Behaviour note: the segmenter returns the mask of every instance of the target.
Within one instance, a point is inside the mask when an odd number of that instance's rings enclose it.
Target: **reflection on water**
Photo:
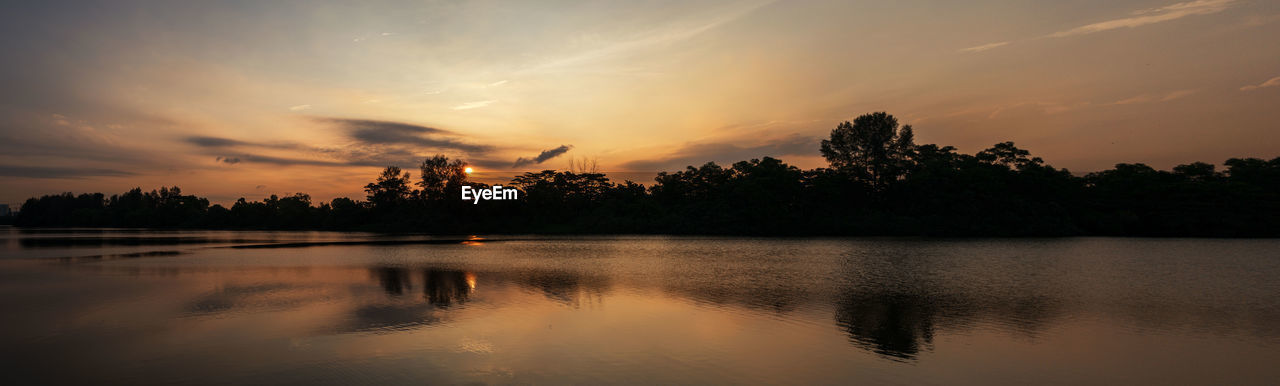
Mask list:
[[[211,235],[80,232],[10,232],[6,238],[206,238],[205,244],[117,243],[94,249],[88,241],[63,245],[66,256],[46,256],[56,243],[7,242],[6,259],[0,260],[0,336],[8,378],[23,383],[472,383],[848,383],[983,383],[995,379],[1016,383],[1152,383],[1267,384],[1280,374],[1271,364],[1280,359],[1280,299],[1278,241],[1095,239],[1051,240],[922,240],[663,238],[434,239],[419,244],[413,236],[396,236],[394,244],[370,235],[248,232]],[[237,249],[235,240],[294,245],[290,247]]]
[[[891,357],[907,359],[914,358],[924,345],[931,344],[934,331],[934,323],[939,311],[933,301],[917,297],[896,295],[864,296],[851,295],[848,300],[840,302],[836,311],[837,324],[848,334],[851,342],[876,353]]]
[[[474,290],[475,278],[474,274],[462,271],[428,268],[415,271],[421,278],[417,285],[422,291],[422,298],[431,305],[440,308],[448,308],[452,305],[465,303],[470,293]],[[398,267],[375,267],[370,270],[377,279],[388,296],[398,297],[412,291],[416,284],[410,279],[411,271],[407,269]]]
[[[875,353],[894,359],[913,359],[932,344],[935,333],[939,330],[962,330],[983,321],[999,323],[1007,332],[1033,335],[1057,315],[1052,315],[1052,300],[1032,297],[1016,298],[965,299],[957,296],[942,294],[931,295],[890,293],[866,293],[852,290],[844,294],[836,306],[835,317],[838,326],[849,335],[850,342]]]

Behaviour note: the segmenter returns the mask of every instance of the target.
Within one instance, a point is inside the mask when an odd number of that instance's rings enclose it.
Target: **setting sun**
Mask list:
[[[472,174],[474,170],[473,169],[472,167],[465,167],[464,172],[467,174]]]

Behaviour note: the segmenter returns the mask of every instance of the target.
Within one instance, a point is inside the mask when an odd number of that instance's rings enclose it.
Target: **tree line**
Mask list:
[[[629,181],[615,182],[595,170],[543,171],[523,173],[506,184],[523,192],[519,201],[490,201],[477,205],[459,200],[461,185],[488,186],[468,179],[464,161],[438,155],[422,161],[416,181],[409,172],[391,165],[366,186],[364,199],[339,198],[317,204],[305,193],[254,201],[241,198],[228,208],[171,187],[145,192],[139,189],[108,197],[100,193],[50,195],[26,200],[14,222],[20,226],[144,227],[234,229],[301,229],[477,233],[621,233],[791,235],[1061,236],[1073,235],[1259,237],[1280,237],[1280,159],[1231,158],[1220,171],[1212,164],[1197,162],[1162,171],[1143,164],[1117,164],[1114,168],[1081,176],[1053,167],[1008,141],[971,155],[959,153],[953,146],[915,145],[912,126],[900,126],[894,116],[878,111],[838,125],[819,148],[830,167],[803,170],[768,156],[723,166],[712,162],[671,173],[661,172],[649,187]]]

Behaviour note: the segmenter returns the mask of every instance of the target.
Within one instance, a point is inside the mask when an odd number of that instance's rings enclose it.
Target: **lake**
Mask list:
[[[1280,240],[1076,238],[1050,239],[752,238],[635,236],[597,237],[503,236],[441,237],[353,233],[106,230],[78,229],[24,230],[0,226],[0,346],[3,350],[1,383],[380,384],[422,383],[681,384],[733,383],[760,384],[1276,384],[1280,370]]]

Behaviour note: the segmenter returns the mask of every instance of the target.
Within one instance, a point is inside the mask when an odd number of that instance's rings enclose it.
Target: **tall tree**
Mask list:
[[[857,117],[853,122],[846,121],[839,124],[836,129],[832,130],[830,139],[821,141],[821,152],[834,169],[852,174],[855,178],[870,185],[876,190],[880,190],[906,173],[910,166],[914,148],[912,127],[908,124],[900,129],[896,118],[884,112],[876,112]]]
[[[376,181],[365,186],[368,202],[375,208],[384,210],[393,208],[398,206],[404,202],[410,197],[411,192],[410,183],[410,173],[406,172],[402,173],[400,168],[395,166],[388,166],[380,175]]]
[[[460,191],[462,185],[466,182],[467,176],[465,172],[466,164],[463,160],[451,160],[443,155],[436,155],[423,161],[420,166],[421,174],[421,179],[417,184],[421,189],[421,194],[424,199],[438,200],[447,198],[450,192],[456,193]]]
[[[985,163],[1004,166],[1014,170],[1023,170],[1037,166],[1042,166],[1044,163],[1040,157],[1030,157],[1030,152],[1016,147],[1014,143],[1010,141],[994,144],[993,147],[980,152],[975,155],[976,159]]]

